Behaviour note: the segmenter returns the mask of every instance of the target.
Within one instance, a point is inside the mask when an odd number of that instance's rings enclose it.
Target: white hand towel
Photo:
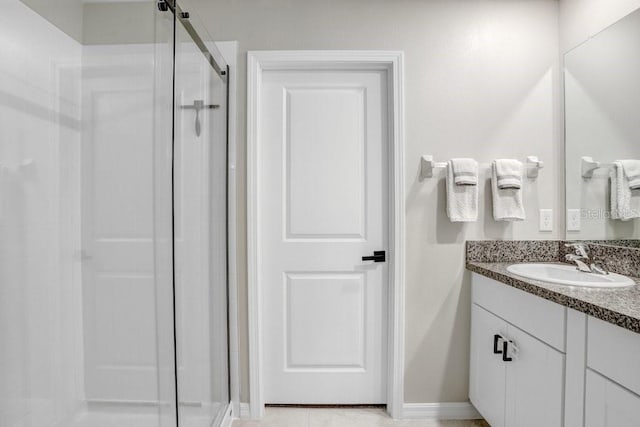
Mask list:
[[[621,160],[620,163],[621,163],[626,177],[629,183],[629,188],[633,190],[640,189],[640,160]]]
[[[493,204],[493,216],[496,221],[520,221],[525,219],[525,213],[523,203],[521,188],[510,188],[500,189],[498,185],[497,160],[492,163],[492,175],[491,180]]]
[[[622,161],[615,161],[613,164],[613,169],[610,175],[611,181],[611,218],[626,221],[636,218],[640,218],[640,190],[631,190]]]
[[[499,189],[520,189],[522,186],[523,164],[519,161],[514,159],[498,159],[493,162],[496,165],[497,183]]]
[[[447,214],[451,222],[473,222],[477,221],[478,211],[478,185],[455,185],[453,166],[451,159],[447,167],[446,184],[447,202]]]
[[[478,163],[474,159],[468,158],[455,158],[451,159],[454,181],[456,185],[478,185]]]

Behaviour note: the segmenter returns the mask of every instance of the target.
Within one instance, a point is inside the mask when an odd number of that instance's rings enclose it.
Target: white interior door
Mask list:
[[[259,131],[260,144],[259,177],[260,192],[258,225],[261,233],[259,276],[262,284],[265,402],[297,404],[378,404],[386,402],[386,361],[388,267],[386,262],[363,261],[362,257],[388,249],[388,127],[387,72],[376,70],[318,70],[264,71],[260,95],[261,121]]]

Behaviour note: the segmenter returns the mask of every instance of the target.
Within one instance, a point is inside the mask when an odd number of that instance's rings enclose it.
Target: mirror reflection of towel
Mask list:
[[[610,174],[611,200],[610,199],[611,209],[611,218],[626,221],[636,218],[640,218],[640,189],[631,189],[630,184],[624,169],[623,161],[618,161],[613,162],[613,168]]]
[[[621,160],[620,163],[621,163],[626,177],[628,181],[629,188],[633,190],[640,189],[640,160]]]

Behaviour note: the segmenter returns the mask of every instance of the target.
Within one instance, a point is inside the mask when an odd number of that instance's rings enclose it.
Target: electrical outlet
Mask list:
[[[553,230],[553,209],[539,209],[539,231],[549,232]]]
[[[581,231],[581,213],[580,209],[567,209],[567,231]]]

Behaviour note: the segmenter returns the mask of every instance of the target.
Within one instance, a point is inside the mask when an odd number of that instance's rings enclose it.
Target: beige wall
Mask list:
[[[562,52],[566,52],[615,22],[634,10],[640,7],[640,0],[560,0],[560,26],[561,30],[560,45]]]
[[[238,137],[239,207],[240,315],[241,341],[242,401],[248,401],[248,377],[246,285],[245,133],[246,55],[247,50],[302,49],[384,49],[404,51],[406,64],[406,205],[407,235],[406,354],[405,401],[410,402],[450,402],[467,400],[470,276],[464,269],[464,242],[468,239],[541,239],[558,237],[562,233],[538,233],[537,228],[537,209],[552,208],[560,218],[562,149],[559,140],[558,3],[554,0],[458,0],[454,1],[334,0],[315,2],[292,0],[192,0],[192,6],[197,10],[214,40],[239,40],[239,130]],[[423,182],[418,179],[419,157],[423,154],[434,154],[439,161],[458,156],[472,156],[483,162],[499,157],[523,158],[530,153],[540,156],[547,163],[538,180],[527,184],[525,201],[529,220],[518,224],[495,223],[491,217],[486,173],[483,177],[480,220],[474,224],[462,225],[450,223],[445,216],[443,175]]]
[[[247,50],[290,49],[389,49],[406,51],[406,122],[407,308],[405,401],[410,402],[466,401],[467,397],[469,313],[469,274],[464,271],[464,240],[471,239],[555,238],[562,236],[563,195],[560,79],[558,69],[559,48],[563,53],[640,6],[640,0],[438,0],[327,0],[320,2],[293,0],[190,0],[215,40],[239,40],[239,127],[238,142],[239,192],[239,256],[242,401],[248,401],[248,374],[246,284],[245,134],[246,58]],[[472,156],[484,162],[496,157],[520,157],[535,153],[547,162],[538,181],[528,184],[525,199],[529,221],[515,224],[495,223],[490,216],[490,204],[485,180],[478,224],[452,225],[445,217],[443,176],[422,182],[418,178],[419,155],[433,153],[440,161],[455,156]],[[86,5],[84,32],[87,43],[117,43],[137,38],[135,19],[122,29],[123,16],[135,17],[130,8]],[[64,0],[72,13],[60,13],[63,9],[49,10],[53,1],[24,0],[43,14],[59,17],[51,20],[78,40],[83,31],[76,0]],[[556,231],[550,234],[537,232],[537,211],[540,207],[555,209]]]
[[[156,6],[154,1],[146,0],[90,2],[85,3],[81,0],[20,0],[27,6],[74,39],[84,45],[111,44],[152,43],[159,41],[154,38],[160,36],[162,32],[155,33],[155,17]]]
[[[154,37],[163,36],[162,32],[156,33],[155,28],[156,18],[155,14],[156,4],[148,2],[113,2],[109,3],[85,3],[84,10],[83,45],[108,44],[154,43],[159,41]]]
[[[75,40],[79,42],[82,42],[83,18],[83,5],[81,0],[20,0],[25,4]]]

